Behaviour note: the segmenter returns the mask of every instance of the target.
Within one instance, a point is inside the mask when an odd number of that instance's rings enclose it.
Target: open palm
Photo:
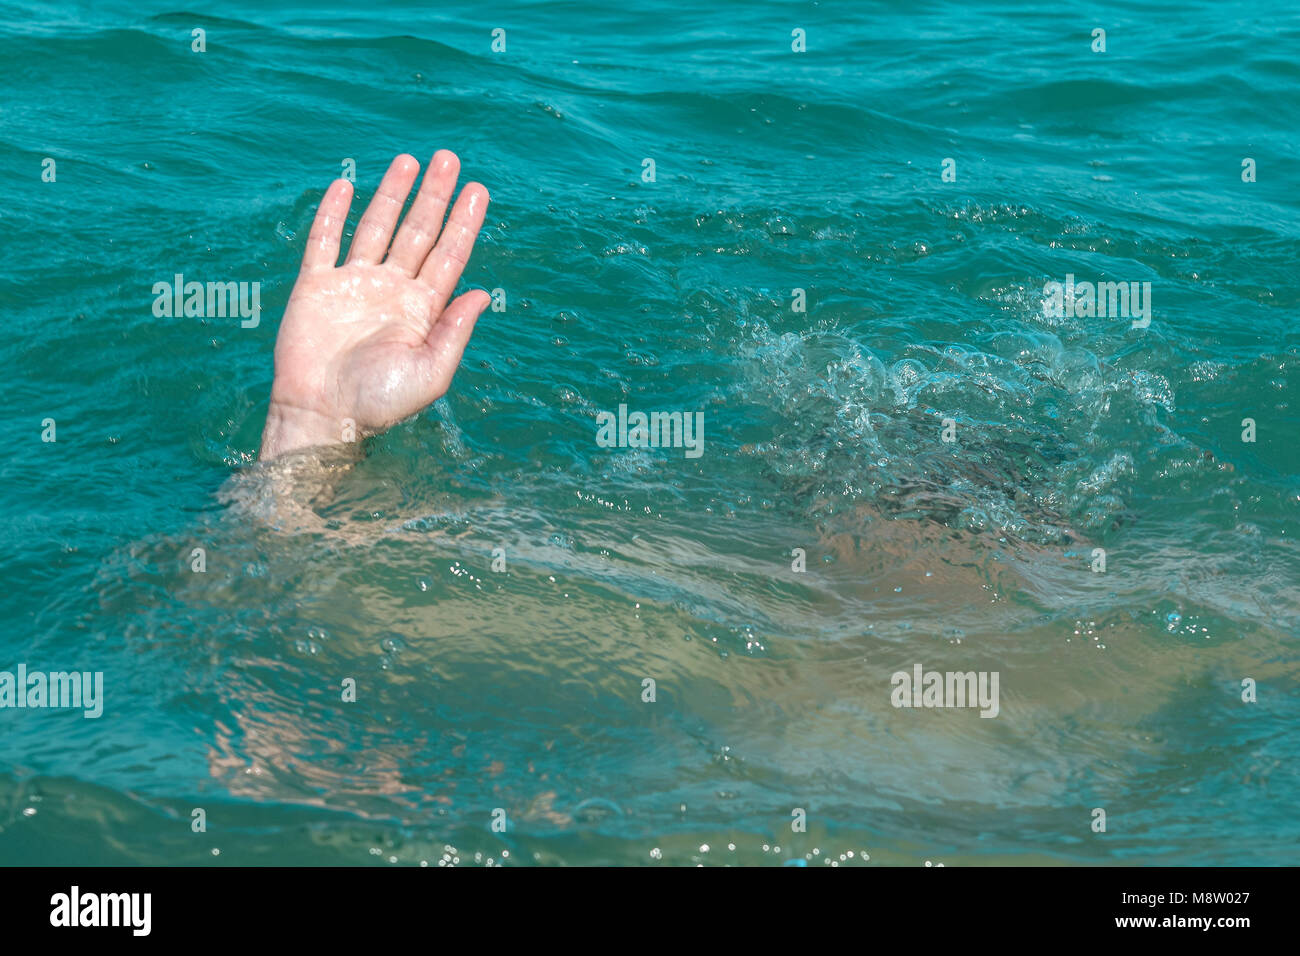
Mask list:
[[[459,173],[459,159],[448,150],[436,152],[409,212],[394,236],[403,205],[419,172],[419,162],[405,153],[394,159],[357,227],[345,264],[337,266],[343,228],[352,199],[352,184],[342,179],[332,183],[321,202],[308,239],[302,266],[282,320],[275,349],[275,374],[261,452],[263,460],[308,446],[334,444],[383,429],[421,410],[447,391],[478,317],[492,301],[486,292],[476,289],[451,300],[481,226],[490,197],[481,184],[467,183],[443,225]]]

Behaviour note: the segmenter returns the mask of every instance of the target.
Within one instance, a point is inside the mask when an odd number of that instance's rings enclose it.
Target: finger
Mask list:
[[[377,264],[382,260],[387,250],[403,206],[419,170],[418,161],[408,154],[401,154],[394,159],[383,178],[377,191],[358,224],[347,259],[348,264]]]
[[[429,403],[441,397],[450,385],[478,318],[491,302],[490,294],[482,290],[472,290],[456,298],[449,304],[426,338],[425,357],[427,371],[426,377],[430,390]]]
[[[483,221],[489,201],[488,191],[479,183],[471,182],[462,189],[436,245],[420,269],[419,278],[433,289],[435,310],[440,309],[450,298],[464,270]]]
[[[412,277],[416,276],[439,236],[445,215],[459,175],[460,165],[458,157],[450,150],[439,150],[434,155],[410,210],[398,230],[387,260]]]
[[[309,234],[303,259],[303,269],[308,270],[332,268],[337,264],[343,230],[353,194],[352,184],[344,178],[331,183],[321,201]]]

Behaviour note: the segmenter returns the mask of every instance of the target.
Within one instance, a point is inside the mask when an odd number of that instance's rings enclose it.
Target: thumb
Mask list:
[[[491,303],[491,297],[486,291],[476,289],[465,293],[449,303],[425,339],[425,359],[428,370],[427,379],[433,393],[430,402],[442,396],[450,385],[479,316]]]

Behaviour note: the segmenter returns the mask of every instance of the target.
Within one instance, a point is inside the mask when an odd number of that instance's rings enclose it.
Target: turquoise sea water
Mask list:
[[[0,5],[0,215],[4,459],[0,467],[0,669],[102,671],[105,713],[0,708],[0,863],[394,863],[1277,864],[1295,862],[1300,609],[1299,16],[1287,3],[987,4],[941,3],[298,5],[41,4]],[[392,155],[453,148],[494,199],[464,285],[503,290],[506,311],[485,314],[448,397],[369,444],[309,530],[274,530],[232,502],[261,479],[254,463],[269,390],[274,336],[322,189],[354,159],[357,188],[349,234]],[[914,667],[1000,674],[1000,714],[892,707],[890,675]],[[597,446],[596,415],[618,408],[704,413],[705,453]],[[180,273],[188,279],[261,283],[262,319],[154,317],[152,286]],[[1045,309],[1044,283],[1075,280],[1150,283],[1151,325]]]

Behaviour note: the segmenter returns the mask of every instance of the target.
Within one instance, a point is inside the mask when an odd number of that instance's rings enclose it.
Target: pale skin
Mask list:
[[[409,212],[398,228],[400,212],[419,173],[419,161],[407,154],[396,156],[357,226],[345,263],[338,265],[343,229],[354,191],[346,179],[335,180],[324,194],[308,237],[302,265],[280,327],[274,353],[274,377],[260,454],[262,461],[315,447],[346,444],[349,420],[357,438],[379,432],[425,408],[447,391],[477,319],[492,301],[486,291],[473,290],[452,298],[484,219],[490,195],[480,183],[467,183],[446,217],[459,174],[460,162],[454,153],[442,149],[435,153]]]

